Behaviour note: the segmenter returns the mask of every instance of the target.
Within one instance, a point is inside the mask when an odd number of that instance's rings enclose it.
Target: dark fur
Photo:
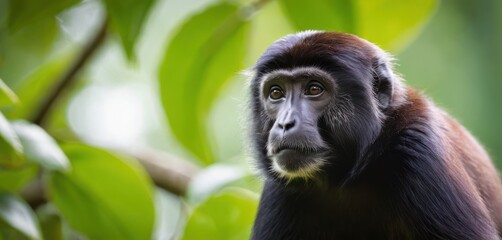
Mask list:
[[[468,132],[419,93],[402,85],[392,72],[390,64],[381,50],[369,43],[352,35],[340,33],[322,32],[303,37],[299,35],[291,35],[276,42],[262,55],[255,68],[256,74],[251,85],[252,97],[253,141],[258,163],[266,177],[265,184],[253,232],[252,238],[261,240],[300,239],[499,239],[498,232],[502,231],[502,187],[496,171],[483,149]],[[317,67],[329,73],[336,81],[338,91],[332,104],[318,121],[318,128],[324,140],[330,147],[328,163],[314,179],[287,181],[270,172],[271,166],[266,147],[269,132],[275,121],[265,114],[259,88],[262,75],[278,69],[292,69],[298,67]],[[341,114],[350,114],[350,119],[344,120]]]

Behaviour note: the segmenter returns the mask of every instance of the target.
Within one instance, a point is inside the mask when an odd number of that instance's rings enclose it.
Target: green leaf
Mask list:
[[[6,27],[7,23],[7,21],[9,13],[8,8],[9,4],[9,0],[0,0],[0,29],[2,29],[2,30]]]
[[[13,240],[11,239],[20,240],[29,240],[29,238],[25,236],[15,229],[7,225],[1,221],[0,222],[0,240]]]
[[[258,204],[258,199],[257,195],[246,190],[235,188],[229,188],[229,189],[211,197],[195,209],[189,219],[182,239],[186,240],[211,239],[217,239],[221,240],[230,239],[249,239]]]
[[[349,0],[320,0],[309,2],[302,0],[280,0],[279,3],[293,25],[299,30],[309,30],[313,29],[318,30],[335,30],[345,32],[354,32],[356,23],[355,5],[357,1]]]
[[[57,14],[79,2],[79,0],[51,0],[50,2],[43,0],[11,0],[7,2],[8,14],[5,29],[1,29],[0,40],[0,55],[2,59],[2,64],[0,64],[0,74],[11,83],[18,80],[35,67],[38,66],[47,59],[47,55],[53,48],[60,31],[59,25],[56,18]],[[62,44],[57,47],[60,48]]]
[[[18,99],[14,92],[0,79],[0,107],[14,104],[18,102]]]
[[[26,159],[38,163],[43,167],[49,170],[68,170],[70,166],[68,159],[53,138],[46,133],[43,129],[36,125],[23,121],[17,121],[12,123],[12,127],[18,136],[22,144]]]
[[[53,202],[71,226],[85,235],[90,239],[151,239],[155,215],[151,184],[146,174],[138,165],[102,150],[88,146],[77,144],[69,144],[62,147],[71,162],[72,168],[69,173],[53,172],[49,175],[48,182],[49,195]]]
[[[52,49],[60,30],[58,25],[54,19],[45,19],[26,26],[14,33],[10,33],[6,30],[1,30],[3,34],[0,34],[0,53],[2,60],[2,64],[0,64],[0,74],[9,85],[15,90],[15,85],[17,82],[25,77],[26,73],[31,71],[46,61],[48,55]]]
[[[15,192],[19,191],[21,189],[37,175],[39,169],[37,165],[33,164],[29,164],[24,167],[5,170],[0,168],[0,191]]]
[[[155,201],[156,219],[154,235],[152,240],[179,239],[179,236],[182,231],[187,216],[186,211],[186,206],[183,200],[178,196],[156,187]]]
[[[41,239],[40,231],[37,220],[34,214],[29,206],[25,202],[18,198],[12,195],[4,193],[0,193],[0,222],[5,222],[6,224],[22,233],[24,235],[32,239]]]
[[[23,153],[23,149],[20,141],[9,122],[7,120],[0,112],[0,167],[12,168],[19,166],[24,162]]]
[[[308,30],[312,29],[341,31],[355,34],[372,42],[375,43],[385,49],[396,51],[403,47],[409,40],[417,34],[421,27],[433,12],[437,4],[436,0],[411,1],[391,0],[374,0],[370,1],[362,0],[321,0],[313,2],[307,2],[299,0],[280,0],[280,4],[290,21],[297,30]]]
[[[66,52],[56,57],[29,74],[15,90],[20,100],[20,104],[5,114],[11,119],[15,119],[20,118],[24,119],[32,117],[31,115],[34,114],[34,110],[40,103],[42,97],[46,96],[47,93],[59,78],[59,77],[67,67],[71,64],[71,60],[74,55],[74,51],[66,51]]]
[[[36,213],[40,222],[41,230],[44,239],[51,240],[63,240],[63,224],[62,219],[53,204],[49,203],[41,206],[36,209]]]
[[[385,49],[401,49],[408,42],[417,35],[419,31],[437,7],[437,0],[431,0],[411,1],[389,0],[377,0],[369,1],[359,0],[358,9],[359,13],[358,21],[357,34],[362,37],[367,39]]]
[[[56,19],[56,15],[62,11],[74,5],[81,1],[77,0],[51,0],[49,5],[46,0],[15,0],[13,1],[9,1],[9,7],[8,26],[11,31],[17,31],[25,26],[35,24],[39,22],[48,19],[52,19],[55,23]]]
[[[206,165],[215,161],[208,139],[206,120],[210,108],[229,79],[242,69],[248,40],[249,28],[248,22],[241,18],[237,6],[225,2],[221,2],[208,8],[188,19],[174,36],[167,47],[159,72],[159,80],[160,90],[163,106],[173,133],[180,143]]]
[[[134,55],[134,46],[141,32],[141,28],[150,8],[154,2],[154,0],[103,0],[106,6],[111,19],[111,23],[115,31],[117,31],[121,38],[123,47],[129,59],[133,59]]]
[[[41,231],[43,235],[43,239],[48,240],[81,240],[88,239],[80,233],[70,227],[67,221],[65,221],[58,210],[53,203],[49,202],[45,204],[36,208],[36,212],[40,225]]]

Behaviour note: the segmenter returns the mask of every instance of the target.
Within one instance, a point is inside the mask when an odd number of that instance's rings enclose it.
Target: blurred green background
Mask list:
[[[487,149],[497,166],[502,168],[502,106],[502,3],[498,0],[357,0],[318,0],[314,1],[288,0],[147,0],[54,0],[0,0],[0,181],[0,239],[246,239],[249,235],[262,182],[254,168],[246,138],[248,78],[245,72],[271,43],[284,35],[307,29],[337,30],[354,33],[373,42],[396,56],[396,69],[405,79],[407,84],[420,89],[471,131]]]

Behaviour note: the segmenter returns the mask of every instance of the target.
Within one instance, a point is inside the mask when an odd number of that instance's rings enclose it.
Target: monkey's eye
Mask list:
[[[284,94],[281,88],[277,86],[272,86],[270,90],[269,97],[274,100],[276,100],[284,97]]]
[[[324,90],[321,84],[316,82],[312,82],[314,83],[310,83],[305,91],[305,94],[308,95],[316,96],[321,94]]]

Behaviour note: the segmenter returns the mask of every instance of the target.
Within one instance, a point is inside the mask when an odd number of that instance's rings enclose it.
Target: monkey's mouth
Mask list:
[[[320,152],[320,150],[316,148],[312,147],[306,147],[288,146],[280,146],[271,151],[272,155],[278,154],[283,151],[287,151],[289,150],[298,152],[306,154],[315,154]]]

